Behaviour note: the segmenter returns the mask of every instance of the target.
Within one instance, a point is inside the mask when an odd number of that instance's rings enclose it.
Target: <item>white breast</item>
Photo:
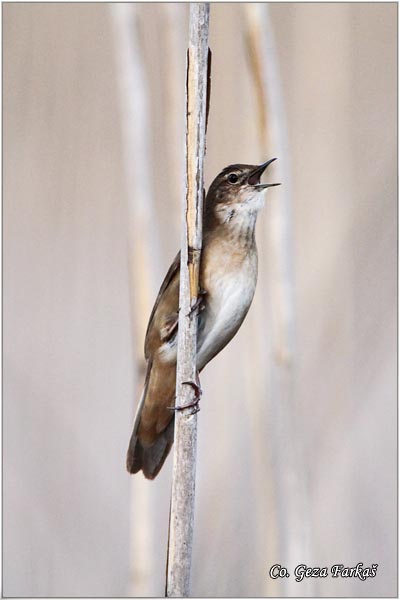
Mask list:
[[[223,346],[228,343],[241,324],[248,310],[253,298],[256,284],[256,271],[257,267],[256,260],[249,259],[244,261],[241,269],[235,271],[234,275],[230,272],[221,273],[215,272],[207,283],[208,293],[206,297],[205,325],[203,331],[199,332],[197,363],[200,370],[215,353],[215,345]]]

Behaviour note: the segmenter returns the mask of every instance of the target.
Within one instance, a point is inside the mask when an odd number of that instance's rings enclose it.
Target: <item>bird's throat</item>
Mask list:
[[[261,207],[261,203],[246,204],[233,204],[216,207],[215,209],[213,222],[209,223],[213,236],[217,236],[229,241],[237,250],[249,251],[255,244],[255,228],[258,214]]]

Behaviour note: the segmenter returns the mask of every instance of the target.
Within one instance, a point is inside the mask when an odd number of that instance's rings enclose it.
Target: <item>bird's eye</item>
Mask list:
[[[229,183],[235,184],[236,183],[237,183],[239,178],[237,174],[235,173],[231,173],[230,175],[229,173],[228,179]]]

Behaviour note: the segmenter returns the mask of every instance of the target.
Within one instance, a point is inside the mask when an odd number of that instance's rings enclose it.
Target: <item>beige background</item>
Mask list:
[[[142,4],[120,10],[110,4],[11,4],[3,4],[3,144],[4,356],[3,595],[8,596],[116,596],[163,593],[171,458],[155,483],[129,478],[123,467],[134,408],[140,389],[140,367],[137,357],[156,288],[179,244],[179,209],[183,159],[183,120],[187,5]],[[204,394],[199,420],[198,468],[192,594],[198,596],[308,595],[333,596],[395,596],[397,587],[396,416],[397,113],[397,7],[395,3],[271,3],[268,10],[274,35],[284,122],[280,123],[285,149],[271,174],[282,179],[284,187],[271,191],[259,221],[260,281],[253,308],[235,340],[206,370],[202,379]],[[206,184],[230,162],[258,163],[268,158],[259,149],[255,94],[244,39],[247,9],[241,3],[211,5],[212,97],[207,146]],[[272,333],[269,240],[274,205],[289,200],[287,245],[291,265],[295,330],[294,356],[289,368],[292,384],[287,406],[280,403],[279,382],[265,376],[276,368],[268,341]],[[368,580],[325,578],[302,583],[270,581],[267,570],[274,563],[286,564],[288,558],[314,566],[380,564],[376,578]],[[283,461],[284,452],[297,457],[297,467]],[[292,521],[304,528],[305,537],[294,535]]]

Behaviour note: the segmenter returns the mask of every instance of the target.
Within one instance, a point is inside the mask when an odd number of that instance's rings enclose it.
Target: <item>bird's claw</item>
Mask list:
[[[203,297],[207,294],[207,290],[200,289],[198,293],[197,298],[195,302],[191,308],[190,311],[187,316],[191,317],[196,311],[198,309],[199,309],[199,313],[205,309],[204,299]]]
[[[189,408],[193,408],[193,410],[190,415],[193,415],[200,411],[200,407],[198,406],[200,399],[201,398],[196,398],[195,400],[189,403],[183,405],[171,407],[167,407],[168,410],[175,411],[181,411]]]
[[[182,385],[188,385],[192,387],[194,389],[195,393],[195,398],[197,401],[197,403],[200,399],[202,395],[202,390],[199,384],[195,382],[191,381],[186,381],[182,382]]]
[[[190,413],[193,415],[200,411],[199,403],[202,395],[202,390],[200,386],[196,383],[192,381],[184,381],[181,385],[190,385],[194,389],[195,395],[195,399],[191,402],[183,405],[171,407],[166,407],[170,410],[175,411],[179,411],[184,410],[188,408],[193,408],[193,411]]]

